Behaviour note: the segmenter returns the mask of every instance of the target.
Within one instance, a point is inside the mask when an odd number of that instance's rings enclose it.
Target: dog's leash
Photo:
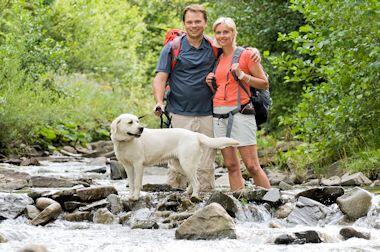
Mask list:
[[[162,110],[159,106],[158,108],[157,106],[156,111],[160,111],[160,128],[171,128],[171,119],[172,119],[168,111],[162,111]]]

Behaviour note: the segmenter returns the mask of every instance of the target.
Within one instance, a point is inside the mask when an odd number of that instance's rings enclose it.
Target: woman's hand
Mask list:
[[[215,74],[212,72],[210,72],[206,77],[206,84],[211,88],[213,88],[212,82],[215,77]]]
[[[240,79],[242,79],[238,77],[241,75],[245,73],[243,72],[242,71],[239,67],[239,64],[237,63],[235,63],[231,65],[231,72],[234,72],[236,76]]]

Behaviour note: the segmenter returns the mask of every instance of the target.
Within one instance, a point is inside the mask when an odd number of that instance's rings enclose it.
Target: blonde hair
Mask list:
[[[223,24],[227,26],[227,27],[231,29],[234,35],[233,42],[233,46],[236,47],[236,42],[237,32],[238,34],[235,22],[231,18],[227,17],[220,17],[214,22],[213,27],[213,31],[215,32],[216,27],[221,24]],[[217,43],[216,40],[215,43]]]

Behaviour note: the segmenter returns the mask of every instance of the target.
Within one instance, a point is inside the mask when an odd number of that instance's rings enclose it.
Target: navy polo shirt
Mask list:
[[[164,72],[169,73],[169,79],[170,91],[167,97],[167,101],[168,105],[167,110],[176,114],[191,116],[201,116],[212,115],[212,92],[206,84],[205,79],[208,73],[212,72],[215,61],[215,57],[213,53],[212,48],[208,41],[204,38],[201,43],[200,47],[196,48],[190,45],[185,35],[181,42],[181,47],[178,59],[173,71],[171,71],[171,60],[172,62],[171,48],[172,42],[170,42],[165,46],[161,52],[159,60],[157,65],[156,72]]]

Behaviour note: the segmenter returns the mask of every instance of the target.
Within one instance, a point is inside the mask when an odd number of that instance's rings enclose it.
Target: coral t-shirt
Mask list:
[[[230,70],[232,63],[233,53],[226,57],[223,53],[220,57],[218,65],[216,69],[215,74],[217,89],[213,99],[213,107],[224,106],[237,106],[237,92],[239,87],[241,101],[240,99],[240,104],[245,104],[249,102],[249,96],[239,85],[234,79],[232,74]],[[250,69],[254,63],[251,57],[253,53],[249,50],[244,50],[241,55],[239,61],[239,67],[245,74],[250,74],[249,67]],[[247,91],[249,92],[250,86],[242,81],[243,85],[245,86]]]

